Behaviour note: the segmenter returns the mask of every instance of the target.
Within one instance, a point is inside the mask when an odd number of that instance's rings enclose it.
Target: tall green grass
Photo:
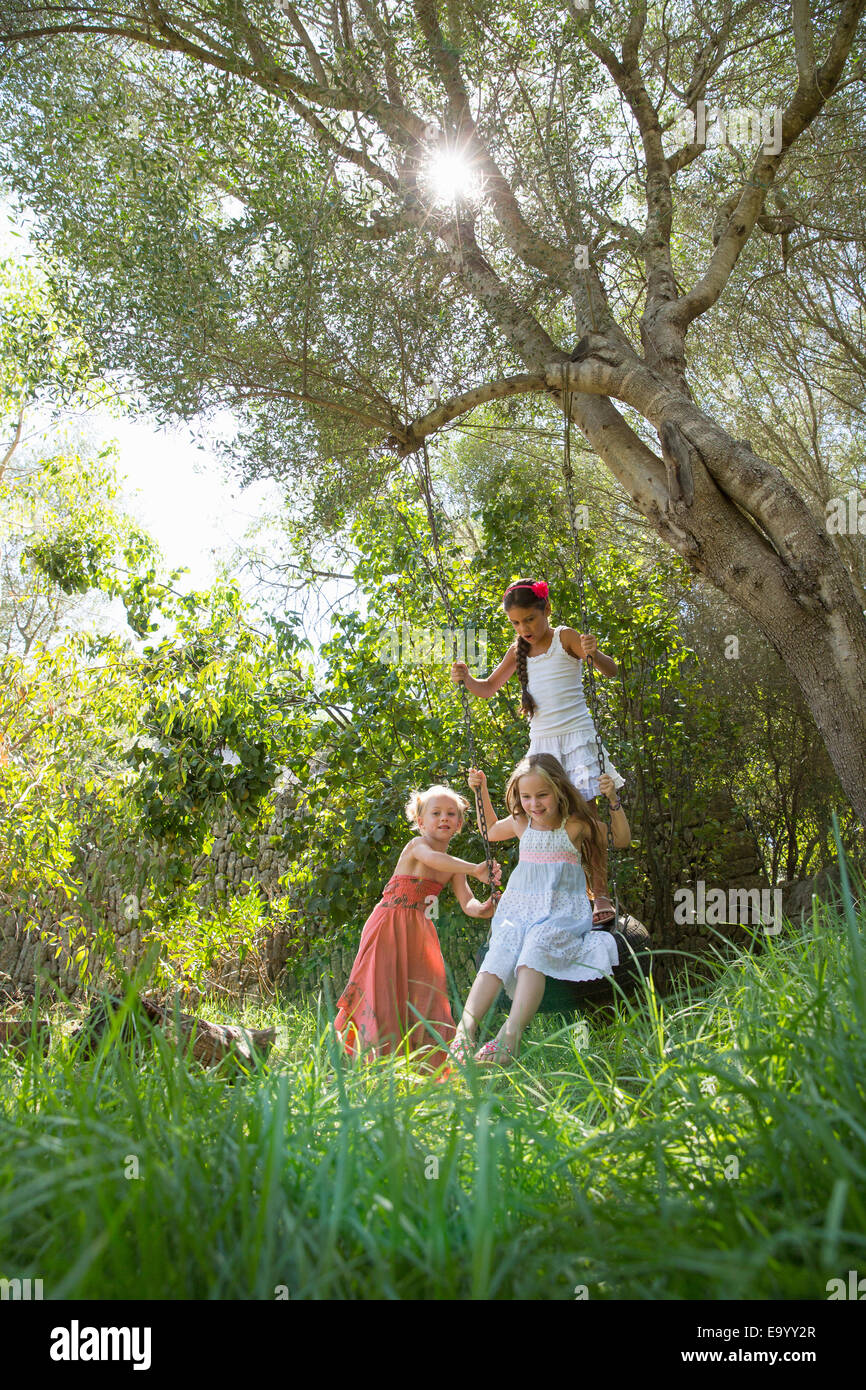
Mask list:
[[[716,965],[713,982],[678,986],[664,1001],[647,992],[591,1019],[538,1018],[515,1069],[497,1074],[475,1068],[440,1082],[394,1057],[367,1064],[343,1060],[333,1041],[326,1004],[246,1013],[248,1026],[279,1025],[278,1044],[265,1071],[237,1082],[196,1069],[163,1043],[136,1061],[116,1037],[107,1037],[91,1061],[76,1057],[66,1036],[42,1059],[0,1062],[0,1276],[42,1278],[46,1298],[273,1299],[281,1286],[292,1299],[575,1299],[639,1299],[826,1298],[826,1281],[866,1267],[866,985],[862,884],[858,904],[846,882],[839,907],[815,906],[810,920]]]

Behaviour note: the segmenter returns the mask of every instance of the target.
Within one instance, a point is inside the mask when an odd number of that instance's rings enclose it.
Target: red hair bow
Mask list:
[[[536,581],[528,585],[519,581],[508,586],[506,590],[506,594],[517,587],[529,587],[537,597],[547,598],[549,593],[548,584],[544,581]]]

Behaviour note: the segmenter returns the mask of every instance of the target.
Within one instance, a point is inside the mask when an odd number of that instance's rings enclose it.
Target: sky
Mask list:
[[[203,588],[213,581],[220,556],[228,556],[254,522],[273,515],[282,503],[280,491],[272,482],[255,483],[243,490],[225,478],[223,464],[212,448],[201,449],[191,438],[187,426],[164,431],[142,418],[119,419],[96,414],[91,425],[99,442],[116,441],[119,447],[118,471],[124,486],[123,509],[136,517],[161,546],[169,567],[186,566],[190,572],[184,579],[182,587]],[[213,422],[214,431],[233,433],[231,417]]]
[[[135,517],[157,541],[170,568],[186,566],[189,572],[180,583],[181,589],[205,588],[213,581],[221,557],[228,558],[252,524],[274,516],[283,506],[281,490],[271,481],[255,482],[245,489],[225,477],[225,467],[214,446],[219,438],[230,439],[235,433],[235,421],[227,410],[202,426],[201,421],[164,430],[144,416],[119,417],[105,410],[94,410],[76,418],[91,444],[97,447],[115,440],[118,445],[118,473],[123,491],[121,507]],[[0,200],[0,257],[19,259],[36,250],[28,236],[28,221],[15,218],[9,204]],[[199,447],[203,436],[207,447]]]

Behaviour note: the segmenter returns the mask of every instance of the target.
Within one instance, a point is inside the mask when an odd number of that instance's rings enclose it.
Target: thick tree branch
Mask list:
[[[391,105],[397,107],[402,107],[404,103],[395,58],[395,51],[392,37],[376,8],[375,0],[358,0],[359,7],[381,48],[387,88]]]
[[[548,389],[545,376],[540,374],[521,374],[500,379],[469,390],[442,403],[433,411],[406,426],[402,438],[392,437],[386,440],[386,445],[394,449],[399,456],[403,457],[418,450],[429,436],[441,429],[452,420],[491,400],[499,400],[513,395],[534,392],[543,392]]]
[[[565,356],[531,313],[515,301],[514,293],[502,282],[481,252],[471,228],[466,223],[458,224],[444,224],[439,235],[446,245],[450,267],[483,305],[528,366]]]
[[[792,0],[792,19],[797,66],[801,84],[807,85],[814,79],[815,65],[815,53],[809,0]]]
[[[830,539],[823,533],[800,495],[780,470],[755,454],[747,444],[736,440],[637,358],[624,358],[599,335],[589,335],[577,346],[572,363],[553,362],[544,373],[552,390],[568,381],[569,389],[586,395],[612,396],[631,405],[657,428],[661,441],[670,501],[677,511],[689,508],[694,498],[694,468],[703,466],[723,493],[760,527],[787,568],[789,589],[804,603],[814,602],[816,592],[825,604],[830,604],[830,590],[822,591],[820,576],[830,564]]]
[[[418,140],[424,137],[427,123],[405,107],[393,105],[380,95],[310,82],[284,67],[275,65],[262,47],[262,69],[254,62],[248,62],[233,50],[226,50],[209,35],[204,35],[194,26],[174,27],[165,17],[161,7],[154,5],[158,18],[154,20],[155,28],[137,28],[124,21],[112,22],[79,21],[58,25],[15,26],[0,16],[0,45],[10,47],[15,43],[41,38],[74,34],[125,38],[139,42],[159,52],[173,51],[195,59],[228,74],[241,77],[269,91],[292,95],[304,103],[330,111],[358,112],[375,116],[389,133]],[[185,35],[194,32],[201,41],[196,43]],[[205,40],[214,47],[206,47]]]
[[[642,0],[633,8],[620,62],[610,47],[588,29],[584,37],[588,48],[604,63],[635,117],[643,146],[646,173],[645,182],[647,220],[642,242],[647,284],[645,309],[641,322],[642,343],[651,365],[669,373],[684,393],[690,394],[686,379],[684,342],[679,334],[669,332],[663,322],[656,326],[662,306],[678,299],[678,288],[671,257],[671,236],[673,220],[673,206],[670,170],[663,149],[661,127],[657,112],[649,96],[639,65],[639,48],[646,21],[646,5]]]
[[[322,88],[328,88],[329,80],[325,71],[321,57],[317,50],[294,5],[288,0],[281,0],[280,7],[281,11],[289,20],[301,41],[308,58],[313,75]]]
[[[704,99],[709,81],[719,71],[727,55],[727,46],[735,23],[741,23],[755,10],[765,8],[766,0],[748,0],[736,10],[729,4],[726,9],[719,29],[697,53],[689,85],[682,95],[683,109],[690,112],[694,121],[696,117],[697,102]],[[671,177],[698,158],[706,148],[705,142],[695,140],[668,156],[668,165]]]
[[[510,185],[479,135],[470,107],[469,98],[460,73],[459,62],[454,50],[446,41],[440,27],[435,0],[415,0],[414,8],[432,59],[447,96],[450,116],[459,140],[464,144],[466,156],[484,177],[484,189],[507,244],[528,266],[558,278],[568,277],[570,258],[567,250],[552,244],[532,230],[524,218]]]

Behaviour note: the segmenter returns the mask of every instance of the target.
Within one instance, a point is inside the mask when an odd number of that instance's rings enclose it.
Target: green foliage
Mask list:
[[[240,968],[251,954],[257,956],[260,989],[268,988],[261,954],[270,932],[279,931],[287,935],[289,959],[293,954],[293,933],[296,929],[298,909],[283,897],[268,904],[255,888],[208,907],[203,907],[197,887],[186,885],[164,900],[156,894],[142,910],[139,923],[144,947],[156,946],[158,953],[153,981],[157,987],[202,993],[209,992],[211,979],[229,967]]]
[[[201,844],[216,813],[228,807],[243,820],[258,814],[259,803],[270,791],[283,764],[288,762],[310,719],[304,708],[311,692],[298,666],[296,652],[305,644],[285,622],[278,640],[252,628],[245,617],[237,586],[222,583],[206,594],[194,593],[177,599],[170,609],[175,629],[157,645],[146,647],[137,663],[137,700],[132,742],[125,748],[124,759],[136,772],[135,793],[141,814],[142,832],[158,839],[182,837],[188,846]]]
[[[165,576],[161,555],[154,540],[117,509],[114,503],[118,489],[113,466],[114,449],[111,445],[92,460],[84,460],[78,455],[47,458],[29,472],[32,480],[19,486],[13,475],[7,492],[18,510],[29,500],[32,512],[38,516],[36,539],[19,536],[22,568],[28,564],[65,595],[83,594],[96,590],[122,600],[130,629],[139,638],[158,629],[153,611],[165,605],[167,588],[183,573],[180,569]]]
[[[173,586],[180,572],[166,574],[156,543],[119,509],[114,447],[93,456],[84,449],[18,449],[23,409],[85,403],[100,396],[86,349],[38,273],[0,265],[6,300],[0,336],[0,415],[8,413],[15,438],[0,477],[0,515],[7,528],[0,587],[6,654],[0,661],[0,906],[4,919],[37,931],[55,956],[65,952],[86,974],[93,951],[114,955],[100,900],[115,877],[165,921],[180,921],[194,854],[207,843],[215,821],[232,811],[239,819],[238,840],[257,832],[274,784],[306,722],[311,686],[297,656],[303,644],[291,615],[274,622],[272,633],[254,627],[234,583],[217,584],[209,593],[179,594]],[[118,636],[62,635],[63,598],[96,592],[122,600],[132,633],[152,640],[140,650]],[[190,925],[192,959],[199,939]],[[102,862],[95,865],[91,851],[98,845]]]
[[[116,447],[109,445],[94,455],[79,439],[78,446],[64,439],[59,427],[43,431],[41,441],[22,444],[22,436],[35,433],[33,426],[67,408],[106,404],[111,399],[106,384],[95,378],[91,355],[68,314],[59,307],[48,283],[44,261],[31,266],[0,262],[0,428],[12,438],[0,472],[0,516],[5,532],[0,580],[1,628],[7,647],[27,650],[34,641],[48,642],[61,623],[62,595],[81,596],[97,590],[123,601],[131,630],[138,636],[157,629],[152,613],[179,572],[163,577],[161,557],[153,540],[117,507]]]
[[[865,849],[864,833],[839,784],[801,693],[787,675],[779,657],[766,645],[756,627],[733,609],[705,591],[694,589],[682,615],[681,628],[685,642],[696,652],[701,686],[686,716],[686,734],[703,739],[702,727],[719,760],[718,783],[728,789],[745,814],[759,844],[769,882],[806,878],[835,860],[832,813],[838,814],[845,844],[856,859]],[[704,754],[692,767],[700,778]],[[735,656],[730,649],[731,636],[738,638]],[[701,740],[692,746],[704,749]],[[706,726],[715,710],[716,719]]]
[[[195,855],[212,839],[212,825],[230,811],[239,819],[238,840],[255,839],[270,813],[272,787],[308,723],[307,690],[293,654],[300,644],[287,626],[275,640],[249,626],[236,588],[226,586],[176,599],[172,635],[136,654],[120,638],[73,639],[24,658],[10,654],[0,661],[0,912],[36,929],[47,914],[57,928],[49,934],[58,947],[65,932],[75,954],[87,944],[110,954],[112,943],[98,904],[112,877],[146,902],[153,921],[178,925],[167,932],[166,943],[173,943],[192,901],[186,893]],[[191,914],[189,953],[193,960],[208,929],[197,934]],[[99,845],[101,868],[86,864],[86,851]],[[235,763],[224,761],[227,749],[235,755]]]
[[[81,883],[76,871],[76,850],[86,819],[86,804],[95,793],[102,806],[117,814],[120,791],[104,747],[104,730],[122,718],[123,696],[115,680],[82,666],[75,652],[65,646],[31,655],[27,661],[12,653],[0,660],[0,908],[7,920],[18,916],[23,925],[53,906],[60,917],[76,902]]]
[[[77,323],[52,292],[48,275],[41,267],[23,265],[7,258],[0,261],[0,415],[16,415],[37,404],[50,405],[57,408],[107,397],[107,389],[96,378],[91,350],[84,341]]]
[[[573,1300],[581,1286],[592,1300],[827,1300],[828,1282],[856,1266],[866,1233],[862,1180],[866,1157],[862,1122],[866,1025],[863,884],[835,908],[817,907],[811,919],[718,967],[711,985],[683,984],[675,996],[660,1002],[651,992],[602,1019],[536,1019],[515,1068],[496,1077],[473,1068],[438,1083],[399,1056],[359,1065],[339,1057],[328,1006],[248,1011],[233,1021],[280,1030],[268,1067],[236,1084],[197,1067],[160,1040],[142,1056],[107,1032],[92,1059],[76,1058],[59,1015],[48,1061],[34,1051],[22,1066],[0,1060],[0,1241],[3,1277],[41,1277],[47,1298],[342,1299]]]

